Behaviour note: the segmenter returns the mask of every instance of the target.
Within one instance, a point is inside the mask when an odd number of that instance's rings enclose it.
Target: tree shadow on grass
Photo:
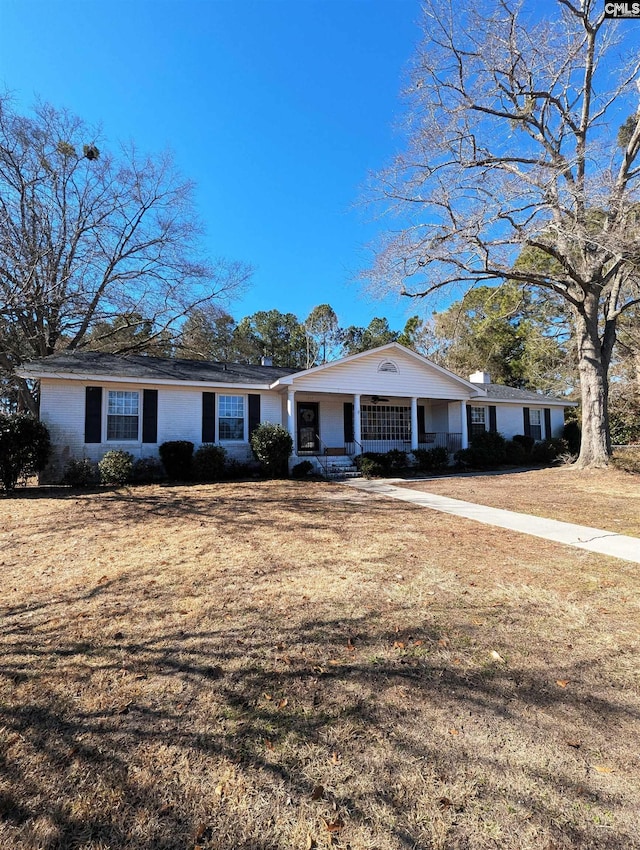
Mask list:
[[[130,848],[134,850],[201,848],[286,848],[303,829],[326,842],[331,835],[326,824],[336,824],[336,847],[368,848],[363,835],[385,848],[427,848],[437,821],[444,832],[442,848],[487,847],[488,821],[503,819],[516,832],[494,839],[500,847],[526,847],[533,831],[544,838],[543,847],[629,850],[639,846],[637,837],[615,822],[615,812],[627,805],[619,789],[608,793],[574,767],[585,756],[569,747],[561,759],[539,751],[539,735],[569,736],[573,724],[592,730],[605,724],[612,736],[638,722],[637,704],[576,689],[553,688],[544,674],[492,664],[466,667],[440,647],[445,635],[428,616],[391,629],[374,611],[367,616],[301,617],[291,623],[260,607],[247,607],[238,626],[211,617],[195,629],[162,628],[150,621],[148,633],[85,636],[74,641],[63,616],[89,600],[78,593],[25,613],[24,608],[8,611],[3,622],[0,671],[6,685],[1,707],[0,834],[5,848]],[[601,829],[569,817],[571,806],[579,804],[605,820],[609,811],[614,821]],[[585,678],[587,663],[568,675]],[[117,590],[106,585],[99,590],[105,599]]]

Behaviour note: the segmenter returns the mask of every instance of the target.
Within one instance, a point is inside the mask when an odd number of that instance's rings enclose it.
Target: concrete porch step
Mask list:
[[[337,464],[331,463],[328,464],[327,468],[322,470],[326,478],[333,480],[340,480],[350,478],[357,478],[361,477],[361,473],[351,461],[350,459],[346,459],[350,462]]]

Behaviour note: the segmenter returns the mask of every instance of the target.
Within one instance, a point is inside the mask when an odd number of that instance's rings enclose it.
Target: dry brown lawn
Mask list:
[[[144,487],[114,492],[27,491],[0,501],[0,563],[3,578],[0,677],[0,847],[4,850],[290,850],[333,847],[349,850],[590,850],[639,849],[639,575],[635,566],[326,483],[262,482],[190,487]]]
[[[411,488],[481,504],[599,528],[617,533],[640,537],[640,475],[614,469],[589,471],[578,471],[569,466],[520,472],[505,472],[486,474],[471,474],[438,478],[406,484]]]

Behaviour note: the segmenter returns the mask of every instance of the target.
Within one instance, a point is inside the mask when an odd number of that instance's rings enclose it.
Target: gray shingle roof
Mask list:
[[[541,393],[529,390],[525,390],[497,384],[483,384],[474,382],[474,385],[486,391],[488,400],[516,401],[529,402],[540,404],[544,404],[545,402],[570,403],[565,399],[551,396],[547,396]]]
[[[57,354],[24,364],[19,371],[23,374],[32,373],[36,376],[51,374],[89,374],[99,376],[137,378],[149,381],[158,380],[193,381],[210,383],[267,385],[298,370],[271,366],[162,358],[139,355],[117,355],[100,352],[84,351],[74,351]]]

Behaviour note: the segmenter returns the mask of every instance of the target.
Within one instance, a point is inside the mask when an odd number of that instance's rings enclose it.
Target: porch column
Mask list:
[[[292,388],[288,388],[287,395],[287,429],[293,440],[293,454],[297,454],[297,447],[295,421],[295,392]]]
[[[418,448],[419,444],[418,439],[419,439],[418,428],[418,397],[411,397],[411,449],[413,450]]]
[[[361,426],[361,411],[360,407],[361,403],[361,394],[354,394],[354,440],[362,447]],[[358,449],[356,445],[356,452]]]
[[[467,420],[466,407],[466,403],[464,400],[460,402],[461,431],[461,448],[465,449],[469,447],[468,437]]]

